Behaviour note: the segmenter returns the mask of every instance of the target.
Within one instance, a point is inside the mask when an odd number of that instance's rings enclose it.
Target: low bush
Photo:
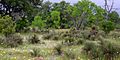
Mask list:
[[[61,33],[57,32],[50,32],[48,33],[44,35],[43,34],[43,39],[48,40],[60,40],[62,36],[61,37]]]
[[[69,37],[65,38],[65,41],[63,42],[64,44],[69,46],[74,45],[75,39],[76,38]]]
[[[116,57],[120,56],[120,48],[118,44],[112,43],[108,41],[104,40],[101,40],[101,42],[93,41],[87,41],[84,46],[83,49],[83,51],[87,54],[89,58],[93,60],[93,59],[97,60],[96,59],[102,60],[101,59],[109,60],[113,59],[112,60],[116,59]]]
[[[115,29],[115,24],[113,22],[109,21],[103,21],[101,25],[101,29],[107,34],[111,31]]]
[[[70,50],[66,51],[64,53],[67,58],[69,58],[69,60],[71,60],[72,58],[72,60],[76,59],[76,55],[75,52],[74,52]]]
[[[106,35],[104,31],[100,31],[98,32],[99,36],[106,37]]]
[[[63,40],[63,44],[70,46],[73,45],[78,45],[83,44],[85,40],[84,40],[81,38],[70,37],[66,37],[64,41]]]
[[[82,35],[80,30],[71,30],[73,31],[65,32],[62,34],[61,35],[62,38],[70,37],[75,38],[82,38]]]
[[[102,45],[101,48],[102,46],[102,50],[107,60],[113,59],[117,56],[120,55],[120,45],[118,44],[113,43],[108,41],[103,41],[101,45]]]
[[[55,54],[60,55],[62,55],[63,51],[62,50],[62,45],[58,45],[53,49],[55,50]]]
[[[57,34],[56,33],[53,29],[53,31],[49,31],[49,33],[44,34],[42,38],[46,40],[48,40],[52,39],[53,36]]]
[[[110,33],[109,36],[109,37],[117,39],[120,39],[120,32],[116,32],[114,31]]]
[[[1,36],[0,39],[0,45],[2,45],[4,40]]]
[[[45,34],[51,32],[47,29],[41,29],[40,32],[41,34]]]
[[[103,55],[101,54],[103,54],[99,44],[97,42],[93,41],[87,41],[85,44],[84,49],[83,47],[84,50],[87,54],[89,58],[93,60],[93,59],[97,59]]]
[[[67,32],[60,35],[64,40],[66,37],[71,37],[73,36],[69,33]]]
[[[40,41],[37,35],[35,33],[34,35],[30,37],[29,42],[29,43],[34,44],[36,44],[40,42]]]
[[[52,35],[50,34],[45,34],[44,36],[43,34],[43,39],[47,40],[51,39]]]
[[[82,37],[82,38],[87,39],[88,39],[89,33],[90,35],[90,32],[86,30],[87,31],[81,31]]]
[[[35,49],[32,49],[31,53],[30,51],[31,56],[36,57],[40,57],[41,56],[40,51],[41,50],[37,48],[33,48]]]
[[[117,24],[116,27],[116,29],[120,29],[120,24]]]
[[[83,44],[85,41],[85,40],[81,38],[82,39],[78,38],[76,42],[77,45]]]
[[[17,47],[18,45],[22,45],[23,43],[23,39],[20,35],[16,34],[12,34],[7,36],[6,37],[3,42],[3,44],[7,46],[8,47]]]
[[[59,35],[55,35],[51,38],[54,40],[60,40],[60,36]]]

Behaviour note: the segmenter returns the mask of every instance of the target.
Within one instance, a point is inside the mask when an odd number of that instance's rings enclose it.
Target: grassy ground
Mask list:
[[[20,46],[16,48],[2,48],[1,46],[0,51],[0,57],[1,59],[0,60],[32,60],[35,58],[31,56],[30,52],[32,52],[32,49],[36,48],[40,49],[41,52],[40,53],[45,60],[63,60],[62,57],[63,56],[54,55],[54,47],[61,42],[57,41],[45,41],[45,44],[33,44],[35,45],[31,44],[27,44]],[[62,49],[65,51],[69,51],[70,50],[74,52],[76,53],[74,54],[81,54],[78,52],[82,51],[80,50],[82,46],[70,46],[68,47],[63,47]]]
[[[32,53],[30,52],[33,52],[33,49],[37,49],[41,52],[40,53],[39,52],[40,56],[44,58],[44,60],[72,60],[68,58],[75,58],[75,60],[88,60],[90,59],[86,56],[88,55],[83,54],[82,47],[83,49],[84,45],[79,45],[65,46],[63,45],[61,49],[62,49],[63,53],[63,55],[56,55],[54,49],[57,45],[61,44],[62,40],[54,41],[56,40],[43,40],[42,37],[44,35],[38,34],[39,38],[41,41],[41,42],[45,42],[42,44],[29,44],[26,40],[34,33],[28,33],[24,34],[26,33],[21,33],[21,35],[24,39],[23,40],[25,43],[24,44],[19,46],[15,48],[6,48],[0,47],[0,60],[33,60],[36,58],[30,54]],[[120,46],[120,40],[118,39],[116,39],[108,38],[104,40],[109,41],[112,43],[114,43]],[[119,57],[118,60],[120,59]]]
[[[31,55],[32,50],[36,48],[40,50],[40,53],[45,60],[64,60],[65,59],[70,60],[65,57],[57,55],[54,54],[54,47],[55,47],[61,43],[61,41],[46,40],[42,40],[41,36],[42,37],[43,36],[39,35],[40,40],[45,43],[43,44],[33,44],[23,43],[25,44],[18,46],[20,47],[12,48],[6,48],[0,47],[0,60],[34,60],[34,57],[32,56]],[[80,53],[82,46],[65,46],[61,48],[63,49],[62,50],[67,52],[68,51],[70,50],[74,52],[74,54],[80,54]],[[24,43],[26,41],[25,38],[26,40],[29,36],[30,35],[32,34],[22,34],[22,35],[24,39]],[[80,57],[77,58],[80,59]]]

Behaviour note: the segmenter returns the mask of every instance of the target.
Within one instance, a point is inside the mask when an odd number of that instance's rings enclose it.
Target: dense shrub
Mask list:
[[[8,16],[9,15],[3,16],[0,15],[0,33],[2,33],[6,35],[8,35],[15,32],[15,26],[16,28],[14,21],[13,22],[12,17]]]
[[[32,37],[31,35],[29,41],[28,39],[29,43],[34,44],[41,42],[40,41],[37,35],[35,33]]]
[[[92,41],[88,41],[87,43],[86,41],[84,48],[83,47],[84,50],[91,59],[96,59],[102,56],[103,54],[99,44],[96,42]]]
[[[79,31],[80,30],[73,30],[75,31],[71,31],[67,32],[69,31],[65,32],[57,32],[53,31],[43,35],[43,39],[48,40],[63,40],[67,41],[68,38],[69,40],[73,38],[77,38],[77,40],[83,38],[85,38],[86,37],[87,39],[88,35],[88,31],[87,33]],[[84,36],[84,34],[86,34],[85,37]]]
[[[68,38],[66,37],[75,38],[83,38],[83,34],[82,36],[81,31],[77,30],[72,30],[68,32],[65,32],[59,36],[63,37],[61,38]]]
[[[18,20],[16,22],[16,27],[15,28],[17,32],[24,32],[26,29],[26,33],[28,31],[27,28],[29,24],[27,19],[23,18],[24,19]]]
[[[83,52],[84,50],[86,54],[87,52],[88,57],[93,60],[93,59],[97,60],[95,59],[100,59],[101,60],[102,59],[109,60],[113,59],[112,60],[119,56],[120,54],[120,49],[119,44],[116,44],[105,40],[101,40],[101,42],[99,41],[100,42],[92,41],[87,41],[84,46],[83,48]]]
[[[109,41],[103,41],[101,45],[102,45],[101,48],[102,46],[102,50],[106,58],[109,60],[114,58],[120,54],[120,45],[118,44],[113,43]]]
[[[16,34],[12,34],[7,36],[6,37],[3,42],[7,47],[17,47],[18,45],[22,45],[23,43],[23,39],[20,35]]]
[[[52,18],[51,27],[54,28],[60,28],[60,12],[58,11],[51,11],[51,20]]]
[[[101,26],[102,30],[106,33],[108,33],[116,28],[115,27],[115,26],[113,22],[109,21],[105,21],[103,22],[102,22]]]
[[[44,28],[46,26],[45,21],[46,20],[41,20],[43,19],[39,16],[35,16],[34,19],[34,21],[32,21],[32,27],[38,27],[40,29]]]
[[[71,31],[63,33],[62,35],[61,33],[61,38],[64,39],[63,44],[70,46],[71,45],[77,45],[81,44],[86,40],[88,36],[88,32],[86,31],[75,30],[71,30]]]
[[[43,35],[43,39],[48,40],[60,40],[62,36],[61,37],[61,33],[53,31],[51,32],[50,32],[46,34]]]

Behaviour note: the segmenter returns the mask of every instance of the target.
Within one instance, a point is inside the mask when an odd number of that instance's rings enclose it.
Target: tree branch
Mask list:
[[[114,5],[114,0],[112,0],[112,4],[108,12],[109,14],[112,10]]]

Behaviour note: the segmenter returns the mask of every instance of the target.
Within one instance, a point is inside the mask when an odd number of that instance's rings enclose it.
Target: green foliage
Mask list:
[[[51,14],[51,18],[53,22],[52,23],[52,27],[55,28],[60,28],[60,12],[56,11],[52,11]]]
[[[119,44],[117,44],[109,40],[104,40],[104,39],[100,41],[86,41],[86,43],[84,45],[83,50],[86,54],[87,56],[88,54],[89,59],[93,59],[91,60],[96,59],[94,60],[99,59],[104,59],[102,60],[106,59],[104,60],[116,59],[116,57],[118,57],[120,53],[119,49],[120,50]]]
[[[100,49],[100,45],[96,42],[92,41],[86,41],[85,46],[83,48],[84,50],[87,54],[89,58],[94,59],[102,57],[103,53],[101,47]]]
[[[115,23],[117,23],[119,19],[119,15],[116,11],[112,11],[108,16],[109,16],[109,20],[110,20]]]
[[[29,24],[28,20],[27,19],[24,19],[16,21],[16,31],[19,32],[25,29]]]
[[[101,46],[102,44],[101,48],[102,46],[102,51],[104,52],[105,58],[106,56],[108,60],[111,59],[115,58],[115,57],[120,55],[120,49],[119,44],[117,44],[113,42],[105,40],[104,40],[100,43],[102,43]]]
[[[69,2],[68,4],[66,1],[62,1],[59,3],[55,3],[51,6],[53,7],[52,10],[52,11],[56,11],[60,12],[60,28],[64,28],[63,29],[71,27],[69,26],[71,23],[70,24],[71,18],[70,19],[71,14],[72,10],[71,12],[72,8],[72,7]],[[69,24],[69,25],[68,26],[68,24]]]
[[[88,26],[97,25],[98,27],[101,23],[99,22],[103,21],[105,16],[104,17],[105,11],[102,7],[98,6],[95,5],[95,4],[93,5],[92,14],[88,15]],[[92,7],[91,6],[91,8],[92,8]]]
[[[116,24],[116,29],[120,29],[120,24]]]
[[[30,21],[35,14],[36,16],[36,12],[34,6],[34,2],[31,0],[18,0],[20,1],[16,0],[1,0],[1,3],[5,6],[7,7],[5,7],[6,9],[5,11],[5,8],[2,12],[2,15],[10,15],[14,18],[15,22],[17,19],[18,21],[20,17],[21,20],[22,18],[26,18]],[[38,2],[39,4],[39,1]]]
[[[40,29],[44,28],[46,25],[44,20],[42,20],[40,16],[35,16],[34,19],[34,21],[32,21],[32,27],[38,27]]]
[[[102,9],[102,8],[98,6],[94,3],[88,0],[82,0],[80,1],[76,4],[73,6],[73,11],[71,15],[72,15],[73,21],[72,21],[75,28],[78,29],[82,27],[83,25],[83,27],[88,26],[92,26],[94,23],[96,25],[100,23],[98,22],[104,19],[104,15],[103,17],[104,13],[104,9]]]
[[[69,5],[71,4],[66,2],[67,1],[62,1],[59,3],[53,3],[53,4],[49,1],[42,2],[44,1],[42,0],[18,0],[20,1],[14,0],[2,0],[1,2],[2,4],[7,6],[8,8],[5,9],[7,9],[6,11],[2,11],[2,15],[11,15],[16,22],[16,29],[17,31],[21,30],[25,30],[23,28],[28,26],[31,25],[31,21],[33,27],[37,27],[41,29],[46,28],[58,28],[56,29],[60,28],[64,29],[74,27],[77,29],[84,28],[87,26],[91,27],[92,25],[96,25],[98,26],[102,23],[99,23],[105,19],[105,15],[106,11],[101,7],[96,5],[96,4],[89,0],[85,0],[77,1],[79,2],[73,5]],[[116,23],[116,27],[119,28],[119,25],[118,26],[117,24],[119,24],[119,17],[118,13],[114,11],[112,11],[109,15],[109,20],[110,20],[115,23]],[[19,17],[21,20],[18,21]],[[13,9],[12,10],[12,11],[9,10]],[[11,7],[8,6],[13,6]],[[40,16],[35,16],[38,15]],[[15,11],[17,12],[14,12]]]
[[[31,56],[36,57],[37,57],[41,56],[40,51],[40,49],[35,48],[30,52]]]
[[[50,16],[51,9],[52,5],[51,7],[52,3],[53,2],[48,1],[44,1],[44,4],[42,1],[41,5],[41,8],[39,8],[39,13],[42,18],[42,20],[47,20],[48,21],[50,19],[46,19]]]
[[[15,32],[15,27],[16,27],[14,22],[10,16],[6,15],[7,16],[0,16],[0,33],[2,33],[6,35],[10,34]]]
[[[80,12],[78,8],[75,6],[73,9],[73,11],[72,16],[75,17],[80,16]]]
[[[111,31],[115,29],[115,27],[120,30],[120,19],[119,14],[115,11],[110,12],[107,17],[109,18],[106,20],[105,21],[106,15],[105,17],[106,10],[101,7],[96,5],[96,4],[89,0],[81,0],[77,3],[73,5],[70,4],[65,1],[61,1],[60,3],[53,3],[53,5],[50,1],[38,0],[0,0],[1,1],[0,4],[3,4],[5,9],[2,11],[0,11],[1,15],[0,16],[0,33],[4,34],[5,35],[4,37],[0,35],[0,44],[1,46],[10,47],[16,47],[23,44],[23,40],[20,35],[13,34],[16,32],[20,32],[26,29],[26,32],[33,29],[34,32],[40,32],[40,33],[45,35],[43,35],[43,39],[52,40],[61,40],[59,41],[45,41],[46,43],[46,47],[43,47],[43,44],[42,47],[43,48],[47,49],[45,50],[41,50],[41,45],[36,47],[37,46],[33,44],[39,43],[41,43],[41,39],[40,41],[39,38],[36,34],[32,35],[30,35],[28,42],[32,44],[34,45],[34,46],[28,46],[23,47],[23,49],[27,49],[30,48],[35,47],[30,53],[32,55],[27,57],[32,57],[30,56],[37,57],[44,56],[47,59],[57,57],[51,54],[54,53],[53,49],[54,51],[55,49],[55,53],[60,56],[56,56],[59,57],[67,57],[68,59],[69,60],[73,60],[77,59],[77,55],[82,55],[81,53],[81,47],[83,47],[83,51],[82,52],[85,52],[87,56],[86,55],[85,59],[88,55],[89,59],[90,60],[114,60],[112,58],[117,56],[120,55],[120,44],[119,46],[120,35],[119,31],[117,32],[115,32]],[[104,31],[98,31],[98,35],[93,35],[91,38],[92,40],[95,39],[95,41],[88,41],[89,29],[85,30],[87,26],[88,27],[94,26],[92,25],[99,26]],[[3,54],[0,54],[1,55],[0,59],[5,54],[8,56],[7,52],[1,51]],[[55,29],[67,29],[67,33],[66,31],[58,32],[59,31]],[[18,55],[17,57],[21,56],[21,50],[19,51],[16,50]],[[107,33],[111,40],[105,41],[108,39],[105,37]],[[57,42],[65,44],[64,46],[62,45],[58,45]],[[67,48],[69,49],[68,51],[64,51],[64,47],[65,49]],[[85,60],[80,57],[78,60]],[[52,30],[54,31],[48,30],[52,28],[56,31]],[[10,52],[10,56],[11,58],[14,53],[12,53],[12,56]],[[28,58],[23,55],[27,55],[26,54],[22,55],[25,57],[22,58]],[[29,29],[27,31],[27,29],[28,25],[29,27]],[[68,60],[66,59],[59,59],[62,60]],[[103,36],[104,38],[106,40],[103,40]],[[52,43],[56,43],[52,45],[51,46]],[[73,48],[73,50],[72,50],[69,48]],[[18,52],[20,52],[20,56],[18,53]],[[50,48],[50,51],[45,51],[48,50],[49,50]],[[115,59],[115,60],[119,60],[120,59]],[[81,29],[82,27],[83,29],[83,30]],[[26,38],[26,36],[23,37]],[[42,59],[38,59],[39,60],[41,60]],[[71,29],[70,31],[68,30]],[[82,44],[81,46],[79,45]],[[103,59],[106,58],[108,59]]]
[[[116,28],[115,27],[115,26],[113,22],[109,21],[103,21],[101,25],[102,30],[106,33],[108,33]]]
[[[113,54],[111,55],[116,54],[120,52],[119,50],[120,48],[116,45],[113,43],[108,42],[104,43],[103,47],[103,51],[106,53]]]

